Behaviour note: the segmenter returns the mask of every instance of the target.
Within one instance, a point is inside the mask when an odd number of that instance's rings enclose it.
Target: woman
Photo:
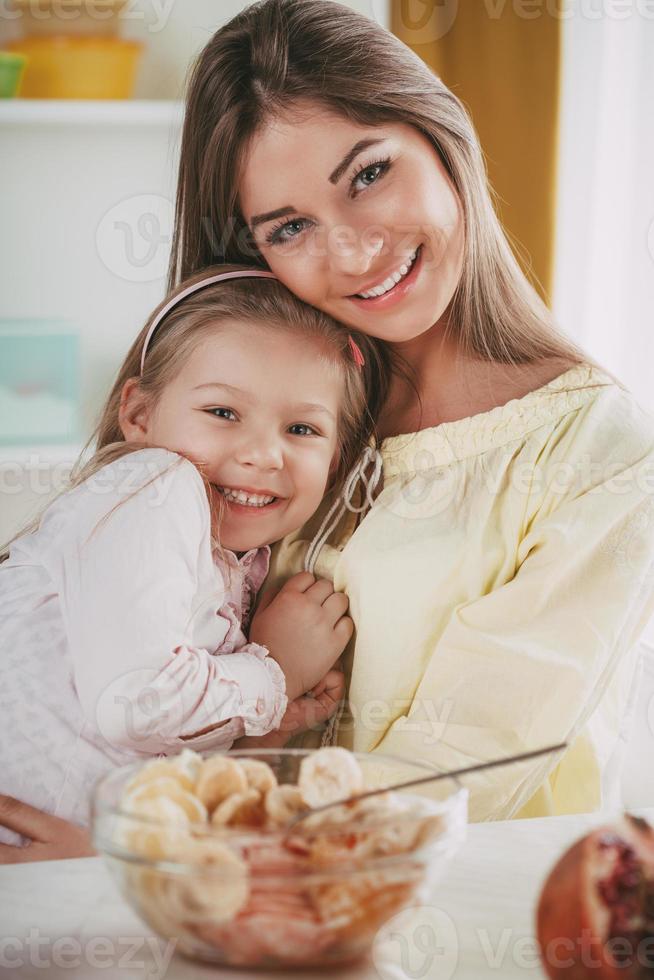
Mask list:
[[[306,566],[349,596],[356,632],[344,659],[350,698],[332,738],[356,750],[418,756],[444,769],[566,741],[566,752],[469,778],[471,821],[593,810],[617,802],[620,728],[634,673],[636,643],[654,608],[654,510],[648,475],[654,459],[654,422],[623,387],[559,330],[516,262],[492,207],[481,150],[463,104],[403,44],[371,21],[330,0],[266,0],[247,9],[216,33],[199,57],[190,81],[181,156],[170,285],[215,261],[248,262],[271,269],[299,297],[374,338],[395,372],[384,399],[369,379],[370,403],[379,403],[379,452],[371,443],[365,495],[358,482],[351,501],[326,500],[316,517],[277,546],[250,638],[266,643],[266,607],[285,580]],[[62,844],[62,829],[13,803],[13,821],[59,843],[41,843],[37,857]]]

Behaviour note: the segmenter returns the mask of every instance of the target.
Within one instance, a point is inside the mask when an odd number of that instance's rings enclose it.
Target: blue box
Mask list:
[[[74,442],[79,438],[80,424],[79,385],[79,333],[68,321],[37,319],[0,319],[0,445],[54,444]]]

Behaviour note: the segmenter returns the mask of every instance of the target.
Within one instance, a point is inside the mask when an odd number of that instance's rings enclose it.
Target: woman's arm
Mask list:
[[[14,831],[30,839],[30,843],[22,847],[0,844],[0,865],[38,861],[93,856],[95,852],[92,847],[89,831],[70,822],[43,812],[11,797],[0,794],[0,826]]]

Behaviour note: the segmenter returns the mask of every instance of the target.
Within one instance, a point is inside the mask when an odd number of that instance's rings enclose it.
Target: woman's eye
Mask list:
[[[219,407],[221,408],[212,408],[207,410],[209,414],[217,418],[223,418],[226,416],[217,414],[218,413],[228,413],[235,417],[235,413],[230,409]]]
[[[350,181],[350,196],[356,196],[357,190],[364,190],[378,181],[391,167],[391,162],[390,158],[363,165]],[[265,240],[268,245],[285,245],[297,238],[309,225],[310,221],[304,218],[281,222],[268,232]]]
[[[291,425],[291,429],[299,429],[297,428],[308,430],[308,433],[313,434],[317,434],[316,430],[305,424],[299,423],[292,426]],[[292,434],[301,435],[305,433],[294,433]]]
[[[272,228],[266,237],[267,244],[286,244],[301,233],[304,229],[305,225],[305,219],[295,219],[291,221],[284,222]]]
[[[365,165],[356,173],[351,182],[351,193],[356,193],[357,185],[361,186],[364,189],[371,186],[378,181],[379,178],[389,170],[390,166],[390,159],[386,159]]]

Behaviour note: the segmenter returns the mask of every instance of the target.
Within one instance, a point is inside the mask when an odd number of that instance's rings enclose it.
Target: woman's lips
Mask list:
[[[387,292],[380,296],[364,299],[356,295],[349,296],[346,298],[362,309],[369,310],[384,310],[401,302],[414,287],[422,267],[423,246],[420,245],[412,267],[406,276]]]

